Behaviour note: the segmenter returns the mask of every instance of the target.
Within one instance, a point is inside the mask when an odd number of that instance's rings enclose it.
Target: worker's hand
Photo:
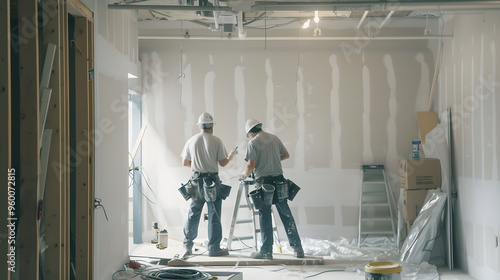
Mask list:
[[[244,173],[246,172],[243,172],[240,177],[240,180],[243,180],[247,178],[248,176]]]
[[[232,149],[230,153],[229,154],[228,159],[231,160],[232,160],[233,157],[237,154],[238,154],[237,150],[237,146],[236,148]]]

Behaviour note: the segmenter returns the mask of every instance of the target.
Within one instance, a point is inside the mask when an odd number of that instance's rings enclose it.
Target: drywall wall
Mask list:
[[[500,194],[500,141],[499,117],[500,99],[498,95],[500,82],[500,61],[498,57],[498,47],[500,43],[500,11],[494,11],[482,14],[456,15],[445,23],[445,33],[454,35],[454,40],[444,42],[442,65],[439,78],[439,110],[444,111],[450,107],[452,112],[452,126],[454,149],[454,162],[455,182],[457,189],[457,198],[455,202],[455,257],[460,266],[477,279],[500,279],[500,252],[496,240],[500,234],[499,204]]]
[[[427,41],[376,41],[364,38],[362,46],[358,41],[251,41],[141,40],[139,44],[143,79],[143,121],[149,126],[143,142],[143,164],[148,173],[157,196],[157,204],[146,203],[144,211],[144,241],[152,238],[151,222],[155,221],[164,226],[167,222],[170,236],[183,238],[182,228],[190,204],[183,199],[176,189],[190,177],[190,169],[182,167],[180,155],[185,141],[198,131],[196,125],[198,116],[205,111],[212,113],[215,119],[214,135],[220,137],[228,150],[238,145],[240,153],[228,166],[220,169],[220,177],[224,179],[239,175],[244,169],[244,153],[247,141],[244,129],[245,119],[254,118],[263,122],[263,130],[278,134],[290,153],[291,158],[283,162],[285,177],[295,181],[302,189],[295,200],[290,203],[302,237],[336,240],[341,237],[357,238],[360,168],[361,164],[383,164],[387,166],[396,196],[399,192],[398,165],[400,159],[409,157],[412,140],[419,138],[416,111],[426,109],[434,64],[434,53],[428,48]],[[224,182],[234,187],[231,195],[223,204],[223,231],[227,238],[238,182],[235,178]],[[202,241],[207,236],[206,223],[201,222],[198,238]]]
[[[95,126],[94,139],[96,148],[95,155],[95,196],[100,199],[104,208],[96,208],[94,224],[94,279],[111,279],[114,272],[123,268],[123,264],[128,261],[128,250],[127,246],[129,237],[128,196],[128,84],[127,73],[138,74],[138,50],[136,17],[134,12],[114,11],[108,10],[106,1],[94,1],[95,68],[94,74],[95,82]],[[109,220],[106,220],[104,210]]]

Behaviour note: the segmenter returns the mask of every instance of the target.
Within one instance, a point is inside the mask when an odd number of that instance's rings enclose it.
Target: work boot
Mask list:
[[[304,258],[304,252],[302,247],[296,247],[298,248],[293,248],[294,250],[294,256],[297,258]]]
[[[181,257],[181,259],[185,259],[189,256],[192,255],[192,250],[185,250]]]
[[[225,248],[223,249],[219,248],[214,250],[209,250],[209,256],[211,257],[220,256],[224,256],[229,255],[229,252],[227,248]]]
[[[273,253],[266,253],[256,252],[252,252],[250,256],[251,258],[256,259],[264,259],[271,260],[273,259],[272,254]]]

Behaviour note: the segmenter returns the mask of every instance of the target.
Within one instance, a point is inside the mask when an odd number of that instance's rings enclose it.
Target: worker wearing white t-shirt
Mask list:
[[[208,185],[221,183],[218,174],[218,169],[219,165],[223,167],[227,165],[236,153],[236,149],[234,149],[228,154],[221,140],[217,137],[213,135],[213,117],[208,113],[204,113],[200,115],[197,125],[199,126],[200,132],[189,139],[184,146],[181,156],[183,160],[183,165],[191,168],[193,172],[191,180],[197,189],[197,195],[193,196],[184,230],[185,237],[183,244],[186,251],[184,256],[192,254],[193,240],[197,237],[200,218],[205,202],[207,202],[208,212],[208,252],[209,256],[221,256],[228,255],[228,250],[220,248],[220,243],[222,239],[222,228],[220,219],[221,215],[221,208],[222,200],[217,195],[212,198],[207,198],[208,192],[205,190]]]
[[[253,174],[258,188],[264,184],[274,184],[275,181],[281,182],[285,181],[282,168],[281,161],[290,158],[289,154],[282,142],[277,136],[263,131],[262,124],[256,120],[250,119],[246,121],[246,129],[247,137],[251,138],[247,146],[245,158],[247,162],[246,168],[241,177],[244,179]],[[273,202],[279,214],[281,220],[285,228],[290,245],[294,251],[294,255],[298,258],[304,258],[304,253],[294,218],[285,198]],[[271,205],[264,205],[259,211],[259,220],[261,228],[262,245],[260,251],[251,253],[251,258],[258,259],[272,259],[273,229],[271,211]]]

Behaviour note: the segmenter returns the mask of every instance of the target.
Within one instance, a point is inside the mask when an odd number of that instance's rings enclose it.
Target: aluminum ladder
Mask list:
[[[245,245],[242,240],[248,240],[253,239],[254,243],[254,248],[257,252],[259,250],[258,243],[260,228],[258,227],[259,223],[259,211],[255,209],[253,204],[248,194],[249,192],[249,186],[255,184],[255,181],[252,179],[247,179],[243,180],[240,180],[238,191],[233,212],[231,224],[226,246],[228,250],[232,250],[232,241],[240,241]],[[240,225],[242,224],[252,224],[253,230],[252,229],[253,234],[244,236],[235,236],[235,229],[236,225]],[[279,252],[281,253],[281,248],[280,241],[276,224],[275,225],[274,210],[271,211],[273,226],[273,240],[277,247]],[[248,210],[250,218],[242,219],[238,219],[238,214],[240,209]],[[246,204],[242,204],[242,197],[244,197]]]
[[[397,231],[395,218],[397,217],[396,212],[396,204],[385,173],[384,165],[361,165],[361,184],[359,210],[358,239],[358,247],[360,247],[365,238],[369,235],[388,236],[393,236],[394,243],[396,243],[397,235]]]

